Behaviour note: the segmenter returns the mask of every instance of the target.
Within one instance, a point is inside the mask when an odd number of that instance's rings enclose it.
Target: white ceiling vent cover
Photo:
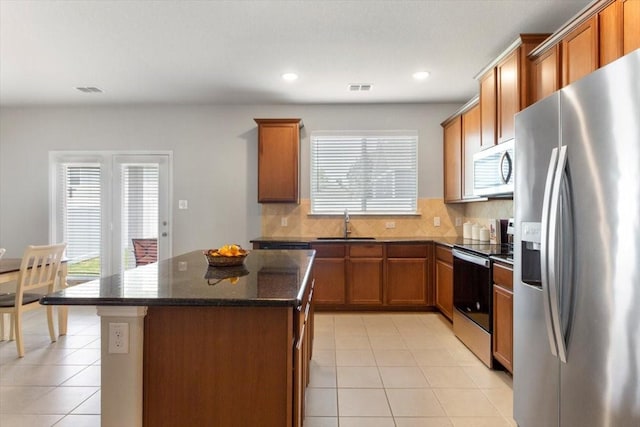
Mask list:
[[[103,93],[103,90],[99,89],[101,88],[93,87],[76,87],[77,90],[84,93]]]
[[[372,84],[351,84],[348,86],[348,90],[352,92],[363,91],[370,91],[372,88]]]

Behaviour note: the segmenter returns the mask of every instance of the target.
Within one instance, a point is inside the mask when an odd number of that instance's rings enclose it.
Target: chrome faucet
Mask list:
[[[351,232],[349,229],[349,225],[350,219],[348,211],[348,209],[345,209],[344,212],[344,237],[346,240]]]

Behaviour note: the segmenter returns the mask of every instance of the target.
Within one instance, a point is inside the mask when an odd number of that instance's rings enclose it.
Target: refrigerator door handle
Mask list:
[[[557,344],[551,311],[549,284],[549,227],[552,192],[558,161],[558,149],[554,148],[551,153],[547,174],[543,199],[542,215],[541,222],[541,244],[540,251],[542,296],[543,302],[545,322],[551,352],[554,356],[558,356]]]
[[[561,188],[564,179],[567,156],[567,146],[561,146],[559,153],[558,160],[555,171],[549,215],[548,244],[547,252],[549,269],[548,274],[548,289],[552,323],[556,340],[556,345],[559,359],[566,364],[566,347],[564,337],[562,331],[562,325],[560,317],[560,310],[558,265],[560,264],[561,251],[557,251],[558,247],[558,232],[560,220],[559,214],[560,210]]]

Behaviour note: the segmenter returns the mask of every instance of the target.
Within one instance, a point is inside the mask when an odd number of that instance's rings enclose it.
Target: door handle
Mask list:
[[[552,319],[549,286],[549,233],[550,209],[555,173],[558,161],[558,148],[553,148],[550,158],[545,186],[543,201],[541,224],[541,244],[540,251],[541,273],[541,283],[543,294],[543,303],[545,322],[551,352],[554,356],[558,356],[557,343]]]
[[[548,254],[551,265],[549,272],[548,289],[552,323],[557,344],[558,356],[562,362],[566,363],[566,346],[562,330],[562,326],[560,316],[560,308],[558,292],[559,287],[558,282],[558,266],[561,253],[557,250],[558,246],[558,242],[557,238],[560,220],[559,216],[561,192],[561,186],[564,181],[564,174],[567,158],[567,146],[561,146],[556,167],[551,199],[551,204],[549,214]]]

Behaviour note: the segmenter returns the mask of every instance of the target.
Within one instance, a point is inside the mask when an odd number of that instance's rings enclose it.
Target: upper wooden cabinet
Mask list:
[[[623,54],[625,55],[639,48],[640,48],[640,0],[619,0],[622,6],[623,36]]]
[[[560,71],[561,73],[559,46],[556,45],[540,56],[533,61],[532,80],[533,78],[533,102],[538,101],[558,90],[561,86]]]
[[[299,203],[299,152],[301,119],[295,119],[254,119],[258,125],[258,203],[282,202],[289,203]]]
[[[640,0],[601,0],[592,3],[587,9],[563,26],[530,54],[530,59],[533,65],[534,74],[532,79],[534,100],[538,100],[558,89],[571,83],[599,68],[640,47]]]
[[[476,103],[474,106],[462,114],[462,195],[463,199],[469,199],[474,197],[473,190],[473,155],[481,150],[481,126],[480,105]]]
[[[462,200],[462,173],[462,119],[459,115],[449,121],[443,123],[444,133],[443,145],[444,197],[445,202],[454,202]]]
[[[603,66],[622,56],[623,46],[621,10],[621,2],[615,1],[599,12],[597,16],[598,24],[599,66]]]
[[[498,143],[506,142],[514,137],[514,115],[532,103],[534,98],[530,83],[532,70],[531,62],[527,59],[527,55],[536,47],[547,38],[549,34],[521,34],[504,52],[476,76],[480,83],[481,144],[483,148]]]
[[[562,59],[562,85],[565,86],[598,69],[598,54],[599,50],[598,41],[598,17],[594,16],[576,28],[563,39],[561,43]]]
[[[483,149],[494,145],[497,141],[496,134],[496,114],[497,110],[496,103],[497,94],[496,89],[496,73],[494,68],[490,68],[480,79],[480,95],[481,133],[481,145]]]
[[[443,149],[444,187],[444,198],[446,203],[461,202],[478,198],[473,195],[473,155],[481,150],[481,120],[479,100],[476,96],[466,104],[452,116],[442,123],[444,131]]]
[[[598,13],[599,57],[599,66],[601,67],[634,50],[640,48],[640,0],[618,0],[612,2]]]

